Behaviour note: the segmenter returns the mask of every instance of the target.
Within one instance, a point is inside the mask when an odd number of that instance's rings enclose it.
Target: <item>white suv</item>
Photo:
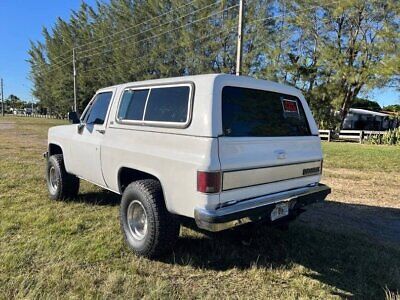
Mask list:
[[[47,180],[51,199],[62,199],[76,196],[79,189],[79,177],[122,196],[120,215],[122,231],[129,247],[137,254],[149,257],[157,256],[171,248],[179,234],[180,216],[194,218],[199,228],[211,231],[219,231],[251,221],[265,220],[271,222],[291,219],[300,212],[302,207],[310,203],[324,200],[331,189],[319,183],[322,170],[322,152],[316,124],[302,94],[297,89],[277,83],[245,77],[220,74],[211,74],[128,83],[99,90],[93,98],[79,120],[75,112],[69,115],[74,124],[54,127],[48,131]]]

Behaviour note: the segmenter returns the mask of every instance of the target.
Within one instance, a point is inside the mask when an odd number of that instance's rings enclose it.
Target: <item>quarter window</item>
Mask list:
[[[189,96],[190,89],[186,86],[180,86],[182,87],[160,88],[156,88],[151,90],[147,104],[145,114],[144,120],[149,121],[172,122],[184,123],[187,119]]]
[[[122,121],[127,120],[135,121],[152,122],[181,123],[186,123],[188,120],[188,116],[190,96],[190,86],[175,86],[173,87],[159,87],[147,89],[129,90],[125,91],[121,100],[118,115],[118,119]]]
[[[149,91],[149,88],[144,90],[131,90],[125,91],[121,101],[118,117],[121,120],[142,120],[145,106]]]

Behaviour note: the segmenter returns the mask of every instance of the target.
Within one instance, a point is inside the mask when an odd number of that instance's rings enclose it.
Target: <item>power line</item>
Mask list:
[[[53,66],[58,67],[58,66],[62,67],[64,66],[72,63],[72,59],[71,61],[67,61],[68,59],[69,58],[65,58],[58,62],[55,62],[55,61],[47,63],[48,62],[42,62],[39,64],[32,62],[32,64],[38,66],[44,64],[50,66],[50,65]],[[63,64],[62,64],[63,62],[67,62]],[[54,60],[53,58],[52,60]]]
[[[169,11],[145,21],[141,23],[111,34],[106,37],[75,47],[77,49],[82,47],[105,39],[111,37],[139,26],[157,19],[170,13],[176,11],[192,4],[196,1],[194,0],[175,9]],[[146,30],[144,32],[140,32],[130,36],[128,36],[116,41],[122,41],[136,36],[169,24],[177,20],[173,20],[168,22],[161,24]],[[128,45],[124,45],[107,51],[101,51],[81,57],[79,59],[87,58],[98,55],[102,53],[108,53],[114,51],[112,50],[120,49]],[[281,15],[277,15],[258,19],[248,22],[248,24],[252,24],[270,19],[278,18],[284,16],[284,14],[279,14]],[[60,63],[64,62],[69,58],[65,58],[58,62],[52,62],[57,68],[52,70],[57,70],[62,68],[67,65],[72,64],[71,61],[60,65]],[[194,11],[190,13],[178,18],[178,19],[182,19],[188,16],[212,6],[220,3],[220,0],[207,6]],[[316,5],[311,7],[303,9],[294,10],[293,13],[311,10],[321,8],[321,6]],[[109,43],[96,47],[80,51],[80,53],[84,53],[101,48],[105,47],[111,43]],[[134,44],[149,39],[147,38],[136,42]],[[65,54],[63,54],[51,60],[55,60]],[[169,32],[169,31],[163,33],[155,36],[156,37]],[[331,4],[339,3],[341,1],[335,1]],[[72,53],[72,50],[69,50],[65,53]],[[235,7],[239,5],[234,5],[227,9]],[[206,18],[211,17],[213,15],[205,17]],[[221,10],[220,13],[226,10]],[[193,23],[190,23],[186,25],[187,26]],[[178,29],[184,26],[176,28]]]
[[[53,72],[63,68],[64,67],[68,65],[71,65],[72,67],[72,58],[71,61],[70,61],[66,63],[61,65],[56,65],[54,68],[52,65],[44,63],[49,67],[49,70],[39,70],[37,71],[38,73],[43,75],[43,72],[50,73],[48,72]],[[37,63],[36,66],[38,66]]]
[[[147,53],[147,54],[130,58],[129,60],[125,60],[111,65],[98,67],[89,69],[84,71],[84,73],[88,73],[88,72],[106,69],[113,67],[131,62],[133,62],[135,59],[149,56],[153,53]],[[232,29],[235,25],[228,28],[226,28],[217,32],[210,34],[204,35],[201,37],[190,41],[194,42],[197,42],[213,36],[215,36],[225,32],[229,33],[234,32]],[[165,52],[176,49],[182,46],[178,45],[176,45],[176,46],[165,49],[164,53]],[[84,77],[89,77],[87,76],[81,76]],[[230,29],[229,31],[227,30]]]
[[[192,4],[198,0],[193,0],[193,1],[178,7],[174,9],[168,11],[162,14],[156,16],[148,20],[144,21],[140,23],[124,29],[120,31],[116,32],[106,36],[107,37],[100,38],[94,41],[89,42],[82,45],[80,45],[74,48],[78,49],[83,47],[106,39],[119,34],[130,30],[136,28],[141,25],[151,22],[161,17],[173,12],[181,9]],[[221,0],[217,1],[220,2],[220,1]]]
[[[73,50],[68,50],[68,51],[54,58],[52,58],[51,60],[56,61],[62,56],[66,54],[71,53],[71,57],[72,55]],[[55,64],[59,64],[64,62],[68,60],[69,58],[70,60],[70,57],[66,57],[57,62],[52,62]],[[51,59],[49,58],[48,56],[49,60]]]
[[[107,51],[101,51],[88,55],[78,58],[81,59],[92,57],[97,55],[114,51],[125,47],[134,45],[144,41],[150,40],[156,37],[158,37],[176,30],[179,29],[186,27],[192,24],[194,24],[222,13],[230,10],[239,6],[237,4],[224,9],[215,13],[213,13],[207,16],[185,24],[163,32],[140,40],[128,45],[124,45],[119,47],[115,47],[111,50]]]
[[[201,8],[191,12],[185,15],[178,18],[156,26],[148,29],[144,31],[139,32],[129,36],[127,36],[113,42],[120,42],[134,37],[145,33],[155,29],[158,28],[162,27],[177,21],[177,20],[186,18],[186,17],[211,7],[219,3],[219,1]],[[84,53],[101,48],[103,48],[111,44],[111,41],[110,43],[101,45],[96,47],[85,50],[84,51],[80,51],[80,53]],[[86,58],[86,56],[84,56],[80,58]]]
[[[130,62],[133,62],[133,59],[146,57],[152,54],[150,53],[146,54],[139,57],[136,57],[114,64],[108,66],[104,66],[93,68],[84,71],[87,72],[106,69]],[[220,34],[227,30],[228,29],[223,29],[223,30],[216,32],[218,33],[206,35],[196,39],[192,41],[194,42],[206,39],[205,38]],[[274,16],[258,19],[247,23],[249,24],[257,22],[264,20],[278,18],[284,15],[275,15],[277,16]],[[314,6],[309,8],[293,11],[294,12],[306,11],[318,8],[321,8],[321,6]],[[172,47],[165,50],[165,51],[169,51],[180,47],[180,45],[179,45]],[[324,21],[328,21],[331,19],[327,19]],[[233,31],[232,30],[227,32],[229,33]],[[188,24],[184,25],[182,26],[187,26]],[[231,6],[234,7],[239,5],[234,5],[236,6]],[[169,30],[168,32],[172,31],[173,30]],[[86,77],[88,76],[84,76],[82,77]],[[177,29],[180,28],[179,26]],[[338,2],[340,1],[335,1]],[[165,33],[160,33],[163,34]],[[141,41],[136,41],[139,42]]]
[[[69,61],[61,65],[58,65],[57,67],[57,64],[55,69],[52,70],[58,70],[64,67],[64,66],[71,65],[72,65],[72,62],[73,60],[71,56],[71,61]]]
[[[247,22],[247,24],[251,24],[267,20],[276,18],[283,17],[286,15],[284,14],[278,14],[280,15],[271,16],[254,20],[252,21]],[[295,13],[307,11],[319,8],[324,8],[320,5],[316,5],[303,9],[298,9],[293,11],[293,13]],[[336,1],[334,1],[330,4],[336,4],[340,3],[340,0]]]
[[[141,42],[145,40],[148,40],[152,38],[160,36],[180,28],[183,27],[187,26],[191,24],[196,23],[202,20],[210,17],[210,14],[209,16],[199,19],[181,26],[153,36],[135,42],[134,44]],[[49,70],[40,70],[39,73],[47,72],[48,73],[56,71],[66,66],[67,65],[73,65],[72,61],[71,61],[56,67],[57,68],[52,68]],[[235,7],[237,6],[233,6],[211,15],[213,16],[230,9]],[[226,29],[222,29],[224,30],[219,31],[214,34],[206,35],[209,36],[213,36],[225,31],[226,31]],[[86,70],[86,72],[99,69],[101,69],[104,67],[99,67],[101,68],[96,68],[88,70]],[[197,41],[205,38],[199,38],[192,41]],[[173,49],[178,47],[171,47],[173,48],[169,48],[169,50]],[[129,59],[131,60],[125,62],[128,62],[133,59]],[[121,64],[122,63],[118,63],[117,65]],[[100,53],[96,53],[96,55],[98,54]]]
[[[75,49],[76,50],[86,46],[89,45],[102,41],[106,39],[117,35],[121,33],[126,32],[130,30],[138,27],[141,25],[152,22],[153,21],[171,13],[179,10],[192,4],[198,0],[194,0],[190,2],[173,9],[161,14],[154,17],[148,20],[142,22],[133,26],[129,27],[106,36],[90,42],[74,47]],[[72,58],[73,49],[71,49],[51,59],[52,60],[51,64],[56,65],[56,66],[61,64],[71,58],[68,57],[62,58],[61,61],[56,61],[65,55],[69,54],[70,53]],[[87,52],[87,51],[92,49],[88,49],[81,51],[81,53]],[[216,4],[220,2],[222,0],[218,0],[217,2],[209,6],[211,6]],[[68,62],[60,66],[62,67],[72,62]]]
[[[106,51],[101,51],[81,57],[80,59],[92,57],[103,53],[107,53],[117,49],[120,49],[129,46],[158,37],[173,31],[190,25],[212,17],[239,6],[239,4],[237,4],[224,9],[215,13],[213,13],[205,17],[201,18],[180,26],[146,38],[140,40],[128,45],[124,45],[117,47],[112,50]],[[193,3],[195,1],[192,1],[189,3],[181,6],[173,10],[160,15],[153,18],[149,20],[136,25],[131,27],[112,34],[107,37],[114,36],[119,33],[124,32],[156,19],[173,11],[180,9]],[[147,30],[124,38],[119,40],[124,40],[135,36],[155,29],[169,24],[177,20],[173,20],[168,22],[158,25]],[[57,63],[53,62],[56,68],[51,68],[50,72],[59,70],[67,65],[72,65],[72,60],[61,65],[59,64],[63,62],[68,58],[66,58]],[[284,16],[284,14],[278,15],[262,18],[247,22],[247,24],[252,24],[270,19],[280,18]],[[296,13],[306,11],[324,7],[316,5],[303,9],[298,9],[291,12]],[[193,14],[197,12],[205,9],[206,7],[202,8],[194,11],[181,17],[181,19]],[[100,48],[107,45],[102,45],[91,49],[87,49],[80,52],[83,53]],[[84,46],[96,42],[94,41],[81,45],[75,48],[80,48]],[[207,6],[207,8],[219,3],[220,1],[214,3]],[[331,3],[334,4],[341,2],[339,1],[335,1]],[[66,53],[72,52],[72,50],[68,50]],[[107,38],[106,36],[99,41]],[[61,55],[57,57],[61,57]],[[41,73],[42,71],[38,72]]]

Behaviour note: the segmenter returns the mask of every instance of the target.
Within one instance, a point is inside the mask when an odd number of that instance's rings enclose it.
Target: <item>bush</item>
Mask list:
[[[389,145],[399,145],[400,147],[400,127],[397,128],[388,130],[385,134],[381,135],[372,135],[368,137],[365,141],[366,143],[371,144],[380,145],[378,144]]]

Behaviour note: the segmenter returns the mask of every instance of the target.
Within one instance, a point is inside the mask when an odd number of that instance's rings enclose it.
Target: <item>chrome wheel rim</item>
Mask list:
[[[127,218],[129,230],[134,239],[139,240],[140,240],[144,239],[147,233],[147,223],[148,225],[147,215],[145,210],[143,206],[138,200],[134,200],[129,204],[127,212]]]
[[[51,166],[49,170],[49,182],[51,191],[53,192],[57,191],[58,185],[57,179],[57,175],[56,170],[54,166]]]

